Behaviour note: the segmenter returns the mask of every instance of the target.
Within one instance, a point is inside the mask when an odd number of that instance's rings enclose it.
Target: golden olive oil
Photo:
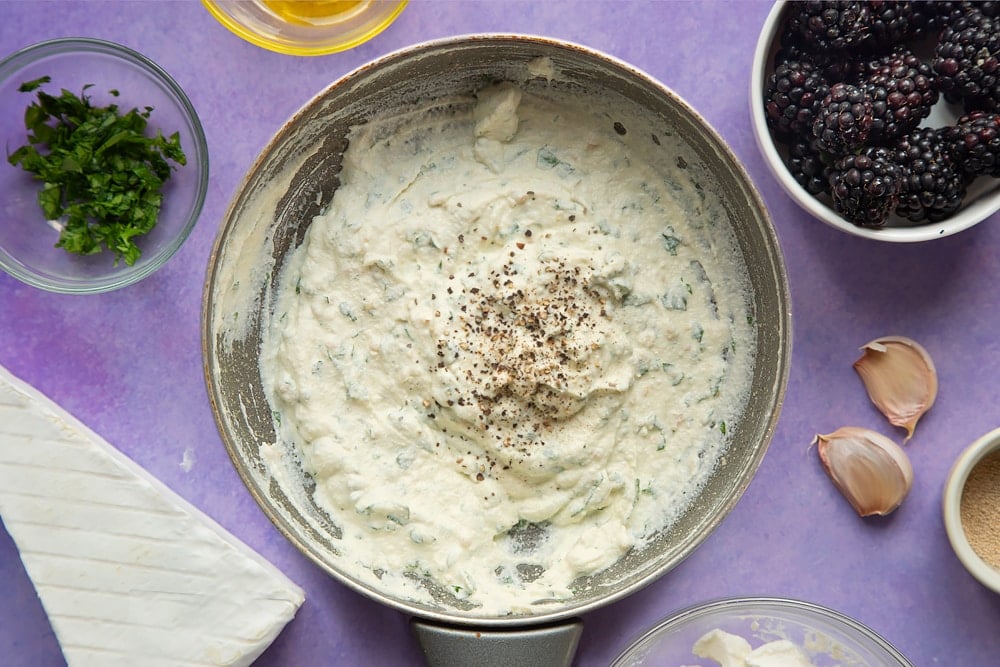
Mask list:
[[[341,21],[355,14],[369,4],[369,0],[261,0],[264,5],[284,20],[294,24],[303,25],[322,25]]]

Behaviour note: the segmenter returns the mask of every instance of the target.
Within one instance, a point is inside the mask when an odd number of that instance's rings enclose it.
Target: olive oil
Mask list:
[[[310,26],[325,25],[340,22],[356,14],[369,4],[370,0],[261,0],[262,4],[284,20],[293,24]]]

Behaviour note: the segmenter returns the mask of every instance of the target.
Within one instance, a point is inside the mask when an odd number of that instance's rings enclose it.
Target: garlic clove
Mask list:
[[[859,427],[843,427],[830,434],[816,436],[813,443],[817,443],[819,456],[825,470],[835,485],[851,504],[860,516],[887,515],[896,509],[908,494],[913,481],[913,469],[908,457],[903,449],[893,441],[880,433]]]
[[[925,349],[917,342],[903,336],[887,336],[872,341],[862,347],[863,355],[853,365],[863,382],[871,400],[894,426],[905,428],[907,433],[904,443],[912,437],[918,420],[933,404],[936,398],[938,387],[937,373],[932,359]]]

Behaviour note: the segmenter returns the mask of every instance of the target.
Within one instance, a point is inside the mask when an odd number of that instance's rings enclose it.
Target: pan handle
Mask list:
[[[411,627],[419,642],[428,667],[454,667],[472,665],[479,667],[508,667],[513,664],[522,667],[570,667],[584,625],[579,618],[551,625],[522,627],[508,630],[439,625],[423,619],[412,618]]]

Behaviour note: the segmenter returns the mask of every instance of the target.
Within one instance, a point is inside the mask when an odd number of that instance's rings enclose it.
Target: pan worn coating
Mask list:
[[[783,259],[768,213],[746,173],[720,137],[677,95],[644,73],[616,59],[581,46],[546,38],[515,35],[475,35],[428,42],[388,55],[353,72],[319,93],[291,118],[264,149],[238,189],[222,224],[209,265],[203,303],[203,351],[208,392],[221,436],[242,479],[268,517],[295,546],[339,581],[371,598],[418,617],[418,625],[474,626],[482,630],[516,631],[564,621],[628,595],[672,569],[708,536],[743,494],[763,457],[773,432],[786,387],[790,354],[790,303]],[[350,127],[433,98],[469,93],[500,80],[513,80],[529,89],[534,85],[559,85],[581,100],[597,92],[643,111],[652,132],[679,136],[702,163],[689,170],[700,186],[720,196],[742,253],[751,288],[757,350],[748,406],[738,423],[729,427],[733,438],[725,456],[687,511],[646,548],[628,553],[609,569],[576,581],[573,597],[565,603],[541,605],[530,613],[500,617],[478,614],[475,608],[430,584],[431,602],[398,599],[347,573],[341,563],[346,554],[336,517],[327,516],[311,499],[312,481],[298,469],[294,454],[269,445],[276,439],[271,410],[262,387],[258,363],[262,325],[268,321],[285,256],[302,242],[307,226],[333,198]],[[556,82],[531,65],[544,56],[560,74]],[[571,639],[573,644],[579,628],[571,624]]]

